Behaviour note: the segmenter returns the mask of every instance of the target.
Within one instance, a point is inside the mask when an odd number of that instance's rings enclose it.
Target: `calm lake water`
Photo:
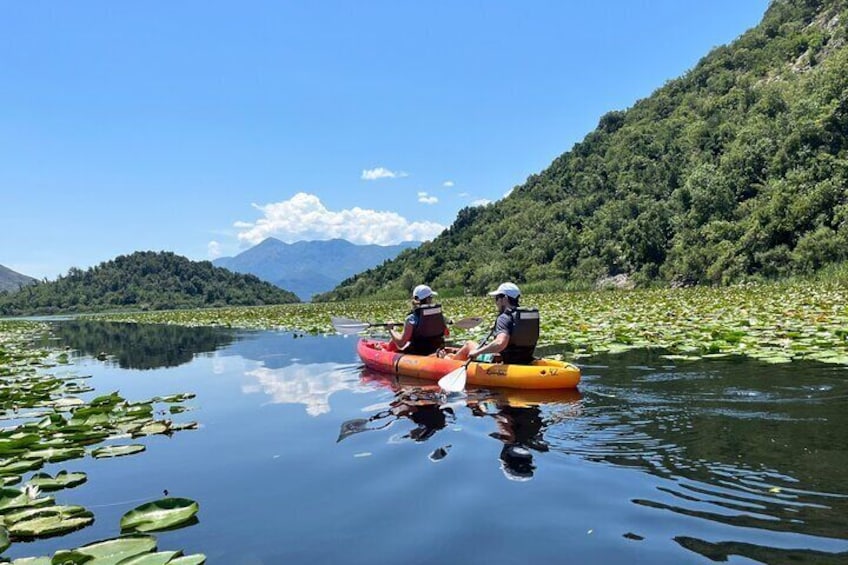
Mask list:
[[[43,555],[117,535],[120,516],[137,505],[169,494],[199,501],[199,524],[157,535],[160,548],[205,553],[212,564],[343,563],[702,563],[707,562],[848,563],[848,369],[814,364],[768,365],[738,357],[674,363],[648,351],[593,358],[584,365],[580,390],[543,393],[471,390],[465,395],[445,399],[431,383],[400,381],[364,370],[355,354],[356,339],[261,332],[70,322],[57,323],[58,343],[77,350],[72,366],[51,371],[86,376],[98,395],[117,390],[129,401],[182,392],[197,393],[190,410],[173,419],[199,421],[201,429],[139,439],[148,449],[139,455],[108,460],[80,459],[46,466],[43,471],[85,471],[90,478],[82,487],[56,492],[57,503],[80,504],[96,513],[95,524],[67,536],[12,545],[6,556]]]

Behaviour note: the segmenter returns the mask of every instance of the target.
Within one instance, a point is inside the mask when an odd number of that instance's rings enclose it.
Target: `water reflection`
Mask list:
[[[245,372],[245,376],[257,381],[242,385],[242,391],[247,394],[262,392],[269,396],[272,403],[283,404],[303,404],[309,416],[317,416],[330,412],[330,397],[335,393],[352,388],[356,380],[351,378],[351,365],[331,363],[303,364],[295,363],[284,367],[273,369],[264,366],[260,366]]]
[[[192,328],[178,326],[107,322],[74,319],[59,322],[54,327],[54,334],[61,342],[81,355],[96,357],[120,368],[146,370],[164,367],[174,367],[190,362],[197,354],[215,351],[232,343],[236,338],[233,330],[212,327]]]
[[[435,468],[429,462],[446,458],[458,471],[447,498],[458,483],[469,506],[457,509],[496,515],[504,500],[518,508],[531,508],[540,533],[533,541],[547,557],[563,550],[557,537],[564,529],[587,531],[585,525],[603,523],[610,551],[584,545],[582,554],[603,562],[628,560],[648,545],[664,563],[698,559],[727,560],[737,556],[764,562],[846,562],[848,543],[848,377],[846,368],[806,363],[773,366],[737,357],[675,363],[648,351],[597,357],[584,367],[580,392],[470,391],[458,399],[444,397],[433,382],[393,377],[361,370],[352,340],[314,336],[302,338],[283,332],[239,332],[210,328],[183,328],[72,321],[56,327],[69,346],[91,355],[107,352],[112,363],[131,368],[172,367],[208,351],[195,365],[168,372],[168,377],[191,378],[210,433],[181,440],[209,444],[210,459],[202,460],[217,494],[222,477],[214,473],[220,463],[239,465],[271,458],[263,431],[275,428],[280,445],[298,445],[298,459],[290,455],[288,470],[311,464],[310,473],[293,473],[285,484],[296,484],[278,504],[302,497],[300,508],[311,508],[309,501],[327,495],[326,484],[343,484],[355,476],[364,489],[335,490],[333,502],[347,509],[390,507],[409,484],[386,481],[402,464],[416,481],[438,491],[446,465]],[[249,535],[265,521],[252,506],[245,513],[243,535]],[[504,483],[501,474],[509,480],[531,481],[526,488],[499,490],[496,503],[490,493]],[[509,538],[516,530],[507,517],[496,524],[498,537]],[[277,403],[294,403],[304,410],[256,409]],[[354,452],[360,440],[375,457],[363,458]],[[228,461],[220,448],[226,440],[236,457]],[[374,562],[391,561],[398,553],[378,553]],[[433,526],[429,514],[409,528]],[[483,458],[456,456],[460,446]],[[469,525],[458,538],[477,535]],[[314,524],[326,524],[326,515],[313,516]],[[429,457],[409,458],[420,447]],[[577,500],[581,503],[565,509],[562,500]],[[348,529],[351,539],[368,533]],[[264,473],[264,464],[245,468]],[[286,526],[296,529],[302,514]],[[510,538],[516,548],[526,540]],[[312,547],[327,546],[322,537]],[[445,529],[461,528],[454,521]],[[324,476],[311,482],[312,473]]]
[[[365,369],[361,373],[362,382],[391,390],[394,398],[386,405],[378,406],[370,417],[343,421],[337,441],[365,431],[385,430],[399,420],[407,419],[416,426],[397,438],[421,442],[429,440],[439,431],[456,422],[457,417],[455,409],[460,406],[465,407],[473,417],[492,419],[497,430],[488,435],[503,444],[498,456],[501,468],[508,479],[522,481],[533,478],[536,467],[533,454],[548,452],[549,446],[544,436],[548,422],[542,412],[541,405],[556,406],[557,421],[579,416],[581,395],[578,390],[546,391],[532,391],[471,389],[460,400],[445,396],[434,383],[403,377],[399,379]],[[444,444],[431,453],[431,460],[440,460],[446,456],[451,446]]]
[[[846,546],[825,540],[845,540],[848,497],[843,471],[848,463],[848,385],[845,368],[797,363],[776,366],[738,358],[714,359],[676,364],[648,351],[594,358],[596,365],[584,367],[585,416],[576,427],[550,426],[546,438],[553,449],[575,454],[589,461],[640,469],[662,480],[652,496],[631,499],[640,506],[730,526],[736,531],[755,527],[763,546],[732,542],[712,543],[688,535],[675,538],[681,545],[711,558],[737,553],[757,559],[787,560],[784,535],[791,535],[791,543],[824,551]],[[817,562],[814,551],[807,558]]]

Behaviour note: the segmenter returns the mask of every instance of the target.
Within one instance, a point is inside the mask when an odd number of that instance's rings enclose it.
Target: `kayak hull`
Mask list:
[[[531,365],[514,365],[495,363],[470,363],[467,368],[467,383],[478,386],[526,389],[567,389],[577,387],[581,376],[580,370],[575,366],[565,362],[549,359],[538,359]],[[446,358],[414,355],[391,350],[386,342],[368,339],[360,339],[357,346],[357,353],[368,368],[381,372],[416,378],[436,381],[451,371],[463,366],[466,362]]]

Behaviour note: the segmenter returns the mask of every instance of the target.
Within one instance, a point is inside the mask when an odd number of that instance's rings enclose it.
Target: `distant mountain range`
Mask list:
[[[234,257],[223,257],[213,261],[214,266],[223,267],[235,272],[252,274],[263,280],[295,293],[301,300],[310,300],[313,295],[330,290],[342,281],[353,275],[377,266],[388,260],[397,257],[402,251],[417,247],[421,242],[406,242],[391,246],[369,245],[356,245],[341,239],[322,241],[304,241],[288,244],[274,238],[267,239]]]
[[[18,273],[0,264],[0,292],[7,291],[13,292],[19,290],[21,286],[25,286],[37,282],[34,278]]]

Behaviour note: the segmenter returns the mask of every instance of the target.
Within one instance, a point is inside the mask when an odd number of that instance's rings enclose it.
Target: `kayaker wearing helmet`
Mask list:
[[[491,362],[495,354],[500,354],[500,359],[503,363],[514,364],[532,364],[536,344],[539,336],[539,314],[537,309],[519,308],[520,289],[514,283],[504,282],[494,291],[487,294],[493,296],[498,310],[498,316],[492,333],[494,340],[481,346],[473,341],[467,342],[452,358],[464,361],[470,357],[486,362]]]
[[[390,328],[391,344],[397,349],[409,354],[432,355],[445,346],[445,336],[450,334],[441,309],[441,305],[432,303],[432,297],[438,295],[429,286],[421,284],[415,287],[412,294],[412,310],[405,320],[402,333]]]

